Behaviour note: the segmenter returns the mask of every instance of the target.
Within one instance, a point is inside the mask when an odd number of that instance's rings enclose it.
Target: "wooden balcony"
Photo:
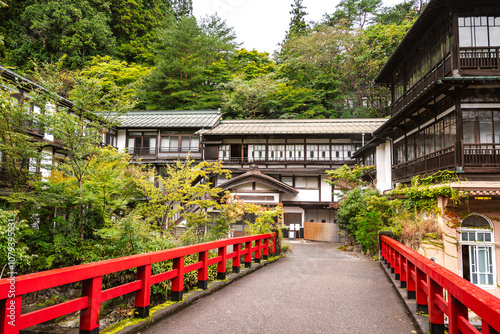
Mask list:
[[[397,165],[392,167],[393,181],[403,183],[407,182],[415,175],[429,175],[440,170],[456,170],[456,167],[462,167],[466,173],[472,169],[477,174],[487,173],[492,171],[500,172],[500,143],[492,144],[485,143],[477,144],[469,144],[457,143],[457,146],[451,146],[422,157]]]
[[[277,165],[284,164],[292,164],[296,163],[303,164],[326,164],[353,165],[356,163],[356,159],[352,158],[313,158],[310,157],[306,158],[298,158],[276,159],[271,158],[267,159],[263,158],[250,158],[233,157],[229,158],[225,158],[219,159],[225,163],[231,163],[240,164],[244,163],[263,164],[273,164]]]
[[[500,144],[496,143],[497,144],[463,144],[464,149],[464,167],[500,167]]]
[[[408,182],[413,175],[431,174],[440,170],[455,169],[456,163],[456,158],[455,154],[456,150],[456,146],[451,146],[418,158],[392,167],[393,179],[396,182]]]
[[[496,47],[490,48],[471,47],[469,48],[460,48],[460,65],[461,69],[473,69],[477,70],[490,69],[500,69],[500,48]]]
[[[130,147],[126,150],[132,157],[132,159],[137,159],[141,158],[146,160],[169,159],[184,159],[189,155],[193,159],[201,159],[201,152],[200,148],[178,148],[160,147],[162,148],[154,147],[148,147],[144,148],[140,147]]]
[[[428,72],[415,84],[406,91],[402,97],[401,97],[391,105],[391,116],[393,116],[397,113],[412,101],[418,97],[427,89],[438,79],[451,75],[452,69],[451,56],[449,55],[444,58],[433,68]]]

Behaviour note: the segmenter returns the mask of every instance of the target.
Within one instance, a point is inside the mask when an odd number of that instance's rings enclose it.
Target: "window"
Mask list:
[[[459,41],[460,47],[489,47],[500,46],[500,17],[489,17],[484,16],[480,17],[462,17],[458,18],[459,32]]]
[[[156,154],[156,147],[157,131],[132,131],[128,133],[128,151],[130,154],[141,155],[152,155]]]
[[[316,177],[295,177],[295,188],[300,189],[319,189],[318,178]]]
[[[500,111],[482,110],[463,110],[463,129],[464,143],[500,143]]]
[[[304,160],[304,145],[287,145],[287,160],[294,161],[300,161]]]
[[[462,266],[463,273],[463,277],[468,280],[473,284],[490,286],[494,284],[494,238],[493,231],[489,222],[485,217],[476,214],[472,214],[462,221],[461,234]]]
[[[230,156],[230,145],[220,145],[219,148],[219,160],[229,160]]]
[[[162,132],[161,141],[160,152],[164,153],[173,152],[180,152],[184,153],[193,152],[200,152],[199,136],[190,134],[186,135],[175,133],[176,134]]]
[[[114,130],[108,130],[103,136],[103,142],[105,145],[109,145],[113,147],[117,147],[117,132]]]
[[[266,160],[266,145],[254,145],[253,148],[253,157],[254,161],[262,161]]]
[[[285,145],[269,145],[269,160],[272,161],[281,161],[285,160]]]
[[[290,186],[293,186],[293,176],[282,176],[281,179],[282,182]]]

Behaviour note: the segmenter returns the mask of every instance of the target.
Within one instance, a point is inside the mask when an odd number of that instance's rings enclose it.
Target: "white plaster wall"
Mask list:
[[[117,147],[120,151],[121,150],[125,149],[127,145],[126,144],[126,130],[118,130],[117,139]]]
[[[321,202],[325,202],[330,203],[332,200],[332,194],[333,190],[331,185],[324,181],[328,179],[328,177],[325,173],[325,175],[321,175],[321,181],[320,179],[321,185]]]
[[[391,161],[392,157],[391,152],[391,145],[390,141],[386,141],[386,143],[381,144],[376,147],[376,164],[377,184],[376,186],[379,191],[383,191],[392,189],[392,170]]]
[[[283,201],[295,201],[312,202],[310,201],[318,202],[319,200],[319,190],[297,189],[300,192],[295,196],[294,196],[287,194],[283,194],[283,198],[282,196]]]

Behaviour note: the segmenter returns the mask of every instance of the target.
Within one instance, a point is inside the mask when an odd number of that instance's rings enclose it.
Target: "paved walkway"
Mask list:
[[[153,326],[142,333],[253,333],[330,333],[341,334],[364,333],[368,334],[385,333],[404,334],[417,332],[405,310],[406,310],[390,283],[379,263],[354,254],[337,250],[335,244],[323,243],[293,243],[294,252],[287,257],[267,266],[200,300],[195,304]]]

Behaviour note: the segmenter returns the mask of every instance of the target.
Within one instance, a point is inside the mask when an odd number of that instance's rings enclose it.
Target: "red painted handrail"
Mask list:
[[[233,272],[238,273],[240,268],[240,256],[245,255],[245,267],[251,267],[252,253],[257,264],[261,261],[261,251],[263,259],[267,261],[269,254],[269,247],[274,254],[276,240],[275,233],[264,234],[228,239],[119,258],[30,274],[16,277],[14,283],[7,278],[0,280],[0,333],[17,334],[21,330],[67,314],[81,310],[80,319],[80,333],[98,333],[100,307],[103,302],[135,291],[136,316],[145,317],[149,316],[149,309],[151,285],[167,280],[172,279],[172,300],[181,301],[184,288],[184,274],[193,271],[198,270],[198,287],[206,290],[208,278],[208,266],[218,263],[218,279],[226,279],[226,264],[228,260],[232,260]],[[82,297],[21,315],[22,295],[75,282],[82,282]],[[137,268],[137,280],[115,287],[102,291],[102,276],[134,268]],[[173,270],[152,276],[151,265],[159,262],[173,260]],[[188,266],[184,266],[184,257],[193,254],[199,254],[199,261]],[[218,256],[209,259],[209,250],[218,249]],[[233,252],[227,254],[227,246],[233,246]]]
[[[401,282],[402,287],[406,286],[409,298],[416,299],[418,311],[422,311],[429,314],[429,333],[444,333],[444,315],[448,316],[449,334],[469,333],[495,333],[500,332],[500,299],[473,284],[438,264],[428,259],[402,244],[382,234],[381,239],[381,255],[391,270]],[[469,309],[482,319],[482,332],[470,325],[468,315]],[[444,297],[444,290],[447,291],[447,298]]]

